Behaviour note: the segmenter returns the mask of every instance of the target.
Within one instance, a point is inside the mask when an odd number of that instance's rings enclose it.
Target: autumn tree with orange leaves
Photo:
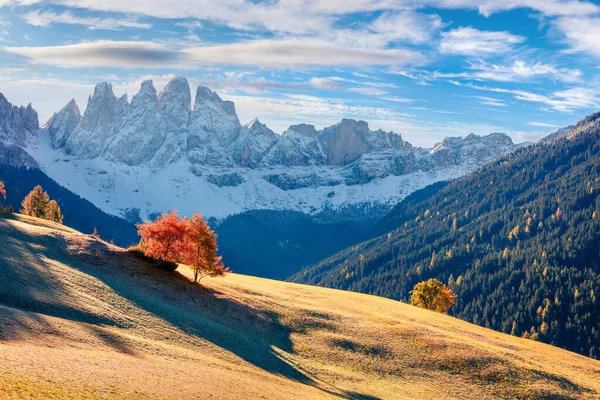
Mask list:
[[[183,219],[178,216],[174,211],[169,213],[161,215],[153,222],[147,222],[143,224],[137,224],[138,233],[142,239],[142,249],[145,255],[152,258],[166,262],[177,263],[181,262],[182,255],[190,251],[185,247],[189,245],[186,238],[187,227]]]
[[[183,262],[191,267],[194,271],[194,282],[198,282],[203,278],[209,276],[213,277],[224,276],[230,269],[225,268],[221,257],[217,255],[218,248],[217,243],[217,235],[210,228],[200,214],[196,213],[188,220],[184,220],[187,228],[186,237],[187,245],[185,249],[186,251],[183,255]]]
[[[137,225],[139,234],[142,238],[141,249],[145,256],[170,263],[180,263],[189,265],[194,270],[194,282],[198,282],[203,278],[209,276],[214,277],[223,276],[230,270],[224,266],[221,257],[217,256],[217,237],[200,214],[196,213],[189,219],[180,217],[174,212],[162,215],[155,221]]]

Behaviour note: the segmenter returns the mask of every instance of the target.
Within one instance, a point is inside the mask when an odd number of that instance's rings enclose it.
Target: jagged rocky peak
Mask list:
[[[187,150],[188,160],[195,164],[204,164],[220,166],[230,166],[234,165],[231,152],[227,151],[240,134],[241,126],[235,110],[234,102],[223,101],[215,92],[201,85],[196,92],[194,108],[190,115],[188,130]]]
[[[60,148],[64,147],[67,141],[80,122],[82,118],[80,110],[75,100],[73,99],[58,112],[54,114],[47,122],[45,126],[53,148]]]
[[[350,119],[342,119],[339,123],[324,129],[320,133],[320,138],[324,145],[328,154],[328,160],[331,165],[344,165],[352,162],[356,160],[366,153],[371,152],[391,150],[409,149],[413,148],[410,144],[403,141],[400,135],[381,130],[371,131],[366,121]]]
[[[159,107],[161,111],[169,113],[178,112],[185,112],[187,113],[191,111],[191,92],[188,80],[184,77],[176,77],[168,83],[158,97]]]
[[[33,109],[31,105],[18,107],[13,105],[0,93],[0,138],[6,143],[11,143],[22,146],[27,143],[28,137],[36,135],[39,128],[39,122],[37,112]]]
[[[140,91],[133,97],[124,116],[120,116],[120,123],[114,126],[114,135],[105,151],[106,157],[111,160],[121,162],[127,165],[140,165],[150,162],[161,148],[165,140],[166,134],[165,124],[161,117],[159,110],[158,94],[151,79],[141,83]]]
[[[103,82],[96,85],[93,94],[88,99],[88,103],[80,125],[81,129],[90,132],[99,133],[106,136],[112,128],[115,117],[115,108],[117,99],[113,92],[112,85],[107,82]]]
[[[235,108],[235,104],[231,101],[225,101],[221,99],[217,93],[208,88],[203,86],[198,86],[196,93],[194,110],[204,104],[211,104],[220,106],[228,115],[233,116],[237,119],[237,116]]]
[[[317,136],[317,132],[314,125],[306,124],[298,124],[296,125],[291,125],[288,129],[284,134],[284,135],[288,135],[291,133],[297,133],[303,136],[310,137],[315,137]]]
[[[151,107],[158,110],[158,95],[152,80],[147,80],[142,82],[140,90],[137,94],[133,96],[130,106],[134,109],[138,107]]]
[[[447,137],[433,147],[431,151],[435,165],[443,167],[457,165],[466,160],[473,163],[483,160],[488,160],[499,155],[513,150],[515,146],[511,138],[504,133],[493,133],[483,136],[479,136],[472,133],[465,137]]]
[[[320,137],[326,149],[328,157],[329,164],[336,165],[343,165],[356,160],[368,151],[368,147],[367,136],[369,132],[368,124],[364,121],[360,121],[348,119],[343,119],[338,123],[321,131]]]
[[[233,156],[236,164],[245,167],[254,168],[258,166],[267,153],[276,142],[279,137],[275,133],[264,124],[261,123],[258,119],[254,119],[243,128],[235,142],[233,148]]]

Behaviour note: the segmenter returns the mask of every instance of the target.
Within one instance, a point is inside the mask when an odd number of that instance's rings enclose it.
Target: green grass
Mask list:
[[[429,399],[433,398],[480,399],[514,398],[595,399],[600,388],[600,362],[550,346],[494,332],[456,319],[379,297],[231,274],[222,279],[204,279],[201,286],[191,282],[191,270],[181,265],[176,273],[157,269],[133,254],[98,239],[49,222],[15,215],[0,222],[0,399],[130,399],[209,398],[222,399],[273,398]]]

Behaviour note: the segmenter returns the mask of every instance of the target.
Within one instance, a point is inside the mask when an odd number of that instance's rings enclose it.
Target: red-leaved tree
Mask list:
[[[217,256],[218,247],[217,244],[217,235],[210,228],[200,214],[196,213],[190,219],[185,221],[187,227],[186,238],[187,244],[186,248],[187,252],[183,255],[182,262],[192,267],[194,274],[194,282],[198,282],[203,278],[208,276],[213,277],[223,276],[230,270],[223,265],[222,257]]]
[[[194,270],[194,282],[198,282],[203,278],[209,276],[214,277],[223,276],[230,270],[224,266],[221,256],[217,256],[217,237],[200,214],[195,213],[191,219],[181,218],[174,212],[162,215],[155,221],[137,225],[138,232],[142,239],[141,248],[145,256],[171,263],[180,263],[189,265]]]
[[[190,252],[189,243],[186,238],[187,228],[187,223],[174,212],[159,216],[155,221],[137,225],[139,235],[142,239],[144,255],[167,262],[176,263],[182,262],[182,255]]]

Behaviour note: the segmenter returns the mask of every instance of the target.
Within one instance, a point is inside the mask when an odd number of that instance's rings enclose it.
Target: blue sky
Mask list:
[[[74,97],[83,111],[94,85],[102,80],[113,83],[116,94],[136,94],[143,79],[152,78],[159,92],[173,76],[186,75],[193,89],[204,84],[235,103],[242,124],[256,117],[279,133],[294,123],[311,123],[320,128],[346,118],[367,119],[371,127],[395,131],[414,144],[428,147],[445,136],[461,136],[499,131],[508,133],[516,141],[533,140],[558,127],[570,124],[600,108],[600,4],[575,0],[289,0],[272,1],[222,0],[217,2],[205,0],[54,0],[0,0],[0,91],[14,104],[34,104],[42,123]]]

